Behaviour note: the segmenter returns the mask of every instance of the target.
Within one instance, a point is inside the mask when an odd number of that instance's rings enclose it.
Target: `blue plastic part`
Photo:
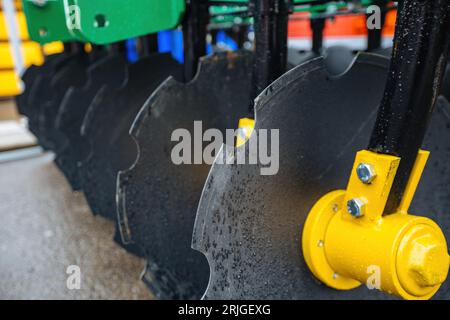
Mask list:
[[[162,31],[158,33],[158,48],[160,53],[164,53],[171,52],[172,50],[172,30],[165,30],[167,31]]]
[[[173,58],[176,60],[180,63],[183,63],[184,61],[183,39],[183,35],[182,31],[177,29],[172,31],[172,50],[171,50]]]
[[[238,45],[237,44],[232,38],[227,35],[225,31],[222,30],[217,33],[217,45],[222,46],[226,48],[226,50],[232,51],[236,51],[238,49]]]
[[[128,39],[127,41],[126,39],[127,56],[127,60],[131,63],[132,63],[136,62],[139,58],[139,56],[137,50],[137,43],[136,39]]]

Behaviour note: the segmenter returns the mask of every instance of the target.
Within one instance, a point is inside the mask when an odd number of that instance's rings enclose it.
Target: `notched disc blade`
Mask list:
[[[307,62],[313,59],[318,58],[322,56],[324,57],[324,62],[327,68],[328,72],[332,75],[338,75],[346,71],[347,69],[352,63],[355,57],[355,55],[351,49],[347,47],[337,45],[324,49],[321,55],[317,53],[311,52],[304,52],[293,49],[290,49],[288,53],[288,63],[292,68]]]
[[[83,124],[83,136],[86,140],[88,149],[87,157],[80,162],[80,170],[81,186],[88,202],[94,214],[98,214],[113,220],[117,219],[116,203],[115,199],[117,175],[118,171],[125,169],[132,163],[137,152],[136,145],[129,135],[129,131],[133,121],[146,100],[155,89],[169,76],[177,72],[179,65],[167,54],[162,55],[158,54],[141,60],[129,66],[127,82],[118,90],[110,90],[106,88],[102,88],[94,100],[93,105]]]
[[[202,129],[216,128],[224,132],[226,128],[233,129],[237,127],[239,118],[247,115],[251,78],[251,57],[249,53],[239,52],[232,54],[218,54],[202,59],[197,77],[186,85],[170,79],[161,85],[144,107],[133,125],[131,133],[136,141],[139,152],[136,162],[129,170],[120,173],[118,184],[118,206],[123,236],[143,247],[148,263],[147,271],[144,278],[154,293],[161,299],[191,299],[200,298],[206,286],[209,276],[209,270],[205,257],[190,248],[191,236],[198,202],[210,166],[206,164],[188,164],[174,165],[170,154],[177,142],[171,141],[171,136],[175,129],[187,129],[194,140],[194,121],[202,121]]]
[[[81,127],[86,114],[97,93],[103,88],[109,92],[116,90],[124,83],[126,76],[126,68],[127,62],[121,55],[113,54],[95,63],[87,69],[88,79],[83,87],[71,87],[66,94],[61,104],[56,120],[56,129],[59,131],[62,145],[56,152],[55,162],[64,174],[74,190],[80,190],[81,184],[78,169],[78,162],[82,159],[83,151],[87,142],[81,137]]]
[[[222,165],[215,163],[211,170],[200,201],[193,235],[192,246],[206,255],[211,269],[211,276],[204,298],[209,299],[318,299],[383,297],[383,294],[362,288],[347,292],[333,290],[321,284],[313,278],[304,261],[301,250],[301,235],[304,222],[314,203],[331,190],[345,189],[356,151],[366,148],[374,122],[386,80],[388,60],[380,56],[361,54],[346,73],[336,77],[330,77],[321,58],[311,61],[292,70],[277,80],[256,99],[256,129],[279,129],[279,171],[274,175],[261,175],[261,165]],[[248,158],[249,151],[247,143],[243,148]]]
[[[39,67],[38,74],[34,79],[32,85],[26,88],[27,94],[23,109],[21,112],[27,116],[30,122],[28,122],[30,131],[37,137],[40,143],[39,116],[43,105],[49,101],[52,97],[50,85],[51,81],[56,73],[63,67],[66,62],[73,55],[66,53],[62,53],[60,54],[54,55],[47,59],[43,65]]]
[[[61,54],[55,54],[46,56],[43,65],[39,66],[33,65],[27,68],[21,78],[24,86],[24,91],[20,95],[16,96],[16,104],[18,108],[19,113],[30,118],[30,114],[34,109],[30,107],[30,94],[32,90],[32,86],[36,83],[38,78],[45,75],[53,69],[54,63],[66,55],[63,53]]]
[[[56,152],[64,145],[64,138],[56,127],[56,119],[63,99],[68,89],[72,87],[81,87],[87,82],[87,73],[86,71],[90,63],[87,54],[83,52],[79,52],[72,55],[58,72],[51,78],[48,94],[50,95],[50,99],[42,105],[39,114],[38,123],[40,136],[39,134],[40,141],[43,146]]]
[[[19,95],[15,99],[18,110],[19,113],[23,115],[28,117],[30,108],[28,103],[29,95],[31,90],[31,86],[34,84],[36,79],[42,71],[40,66],[32,65],[28,67],[22,76],[21,80],[22,80],[24,87],[24,91]]]

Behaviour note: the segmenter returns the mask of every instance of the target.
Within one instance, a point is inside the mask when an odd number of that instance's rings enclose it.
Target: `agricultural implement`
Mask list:
[[[55,153],[55,161],[74,190],[83,191],[93,212],[116,222],[115,241],[147,261],[143,279],[159,299],[389,299],[395,296],[410,299],[449,298],[447,275],[450,264],[446,240],[450,226],[446,211],[450,203],[448,157],[450,142],[447,136],[450,127],[449,102],[439,93],[448,91],[444,77],[448,59],[450,5],[444,0],[365,1],[249,0],[173,0],[169,1],[141,0],[125,7],[122,0],[98,3],[92,0],[26,1],[23,5],[31,38],[41,44],[64,41],[64,53],[47,56],[42,66],[32,66],[22,75],[26,90],[16,99],[21,113],[29,118],[30,129],[44,148]],[[370,15],[367,7],[380,8],[380,26],[367,32],[366,52],[356,52],[342,46],[324,47],[324,31],[329,20],[341,15]],[[311,49],[305,53],[288,47],[288,22],[300,13],[306,14],[311,30]],[[388,11],[398,10],[393,47],[382,47],[383,25]],[[215,150],[207,149],[214,136],[226,136],[232,128],[232,139]],[[234,50],[225,50],[218,43],[219,34],[227,37]],[[182,34],[183,50],[175,54],[175,34]],[[170,50],[162,50],[163,36],[170,29]],[[137,48],[137,59],[130,59],[130,38]],[[193,142],[179,152],[187,136]]]

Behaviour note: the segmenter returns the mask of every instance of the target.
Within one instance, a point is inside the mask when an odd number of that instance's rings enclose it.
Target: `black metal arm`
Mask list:
[[[207,26],[209,21],[208,0],[186,0],[186,10],[183,23],[184,55],[184,79],[186,83],[193,79],[197,71],[197,68],[200,57],[206,55],[206,44]]]
[[[323,38],[326,21],[326,19],[324,18],[318,18],[316,19],[312,19],[310,20],[310,24],[312,32],[312,51],[316,54],[321,54],[323,46]]]
[[[386,214],[395,212],[400,203],[420,147],[421,147],[432,112],[438,96],[447,61],[450,38],[450,0],[405,0],[400,2],[394,41],[394,46],[388,79],[375,126],[370,140],[369,149],[375,152],[394,155],[401,157],[400,165],[385,210]]]
[[[254,13],[255,45],[255,51],[253,67],[253,76],[252,91],[250,105],[250,114],[253,114],[253,99],[266,87],[286,71],[287,59],[287,44],[288,20],[290,5],[290,1],[284,0],[253,0],[249,3]]]
[[[385,24],[387,12],[387,7],[389,0],[378,0],[373,2],[373,4],[379,6],[381,10],[381,28],[379,29],[368,29],[367,47],[367,51],[372,51],[381,48],[382,44],[382,32]]]

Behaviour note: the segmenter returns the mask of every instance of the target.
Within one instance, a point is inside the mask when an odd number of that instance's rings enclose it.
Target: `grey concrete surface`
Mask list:
[[[113,223],[102,218],[92,216],[82,194],[72,192],[62,175],[52,162],[53,157],[50,153],[33,158],[0,164],[0,299],[152,299],[152,296],[139,278],[144,265],[142,260],[128,253],[112,241]],[[66,271],[69,265],[78,265],[81,271],[81,290],[69,290],[66,284],[68,276]]]

